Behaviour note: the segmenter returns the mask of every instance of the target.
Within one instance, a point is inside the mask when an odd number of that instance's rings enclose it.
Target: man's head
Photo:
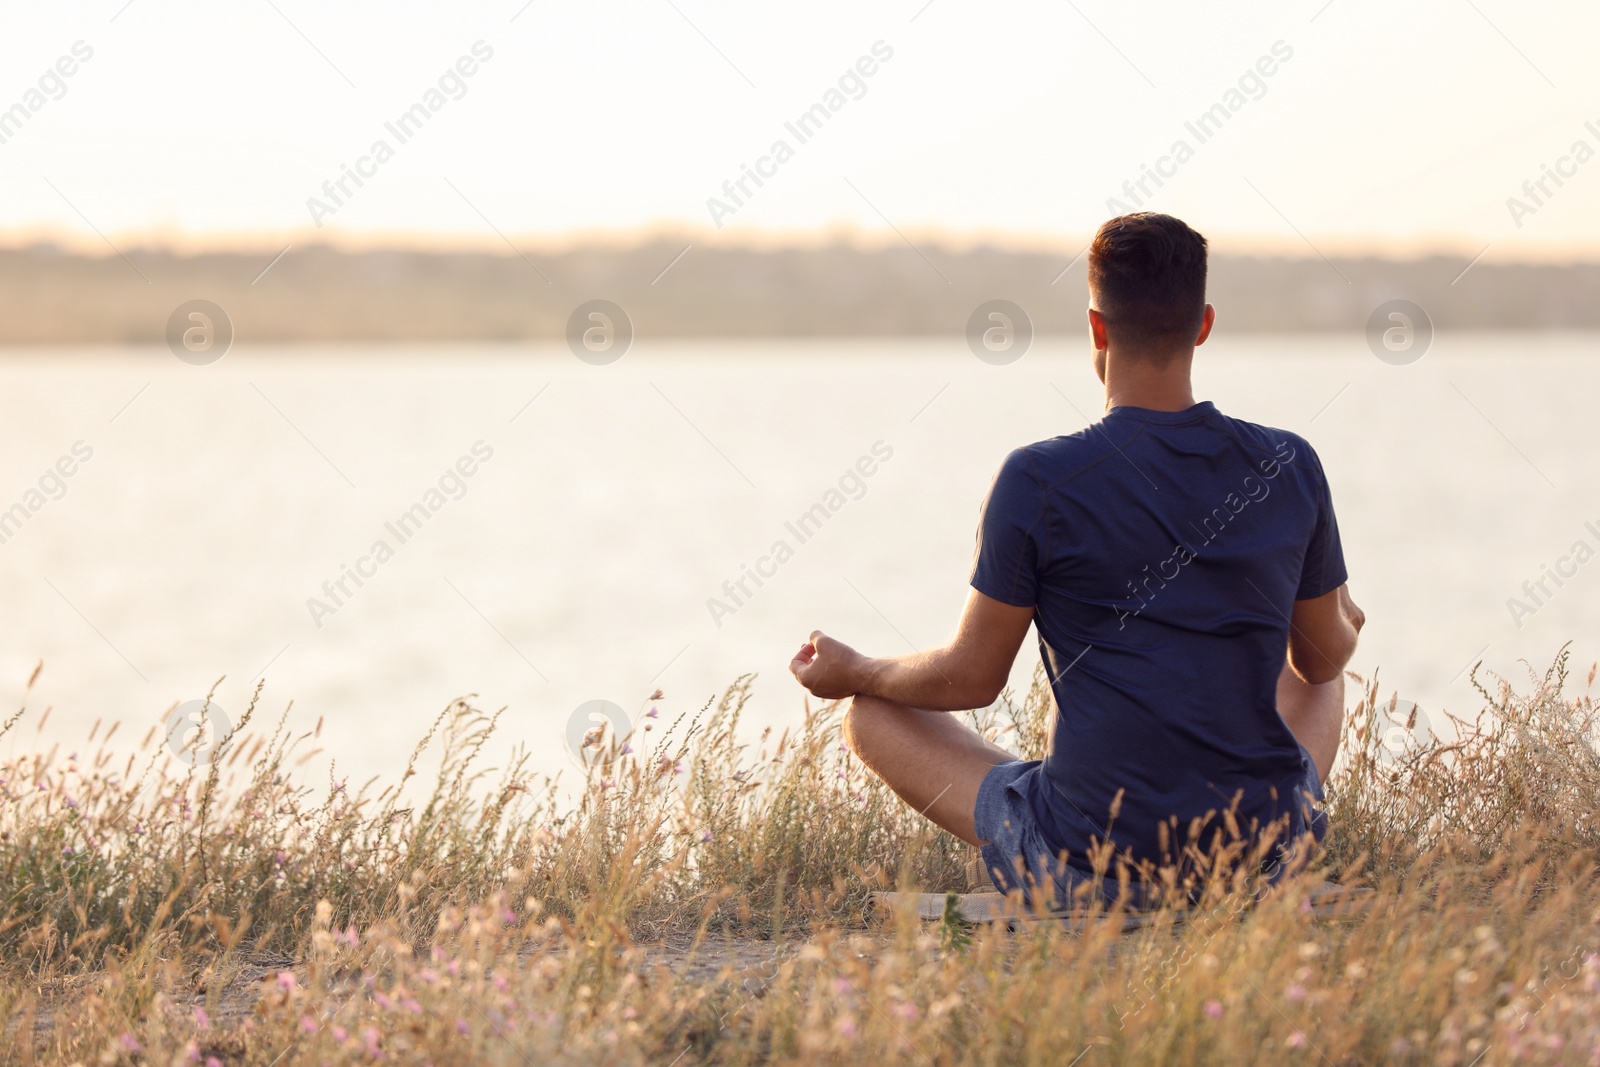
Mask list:
[[[1090,245],[1088,256],[1088,281],[1091,299],[1091,324],[1097,350],[1115,347],[1119,354],[1160,364],[1190,353],[1208,332],[1211,314],[1205,299],[1207,241],[1179,219],[1163,214],[1143,212],[1113,218],[1102,225]]]

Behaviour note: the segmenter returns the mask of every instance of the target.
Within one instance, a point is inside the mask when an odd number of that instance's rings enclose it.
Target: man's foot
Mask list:
[[[970,854],[967,865],[968,893],[991,892],[995,891],[995,887],[987,872],[984,859],[979,849],[973,849]]]

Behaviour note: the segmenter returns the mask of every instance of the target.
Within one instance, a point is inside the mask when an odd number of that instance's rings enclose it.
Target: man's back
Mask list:
[[[1292,603],[1330,593],[1347,578],[1325,478],[1313,450],[1298,435],[1228,418],[1206,402],[1177,413],[1121,406],[1086,431],[1019,449],[1006,458],[985,505],[972,586],[1008,604],[1032,606],[1058,709],[1048,756],[1024,787],[1040,828],[1053,847],[1068,850],[1071,865],[1088,870],[1090,842],[1108,838],[1140,860],[1167,861],[1189,839],[1190,820],[1237,805],[1241,830],[1292,814],[1291,830],[1308,829],[1298,816],[1299,792],[1316,779],[1310,761],[1276,711],[1276,683],[1284,662]],[[1164,836],[1161,823],[1175,820],[1177,836]]]
[[[1344,674],[1365,619],[1349,593],[1326,481],[1310,446],[1293,434],[1232,420],[1193,400],[1195,350],[1211,335],[1217,310],[1205,300],[1207,244],[1203,236],[1172,216],[1142,212],[1107,220],[1087,248],[1092,368],[1104,387],[1109,414],[1084,432],[1018,449],[1003,464],[985,506],[971,586],[955,636],[944,647],[910,656],[872,657],[814,629],[789,666],[816,697],[851,700],[841,728],[850,748],[914,810],[977,848],[996,887],[1056,901],[1094,882],[1096,840],[1143,865],[1182,859],[1191,840],[1208,850],[1224,827],[1247,835],[1283,820],[1288,838],[1320,834],[1325,821],[1311,806],[1338,751]],[[1030,625],[1037,627],[1058,708],[1047,759],[1022,760],[939,712],[983,707],[1001,692]],[[1055,867],[1063,850],[1081,877]]]

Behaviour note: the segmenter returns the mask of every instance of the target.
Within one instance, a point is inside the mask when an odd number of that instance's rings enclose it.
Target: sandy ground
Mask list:
[[[679,978],[701,986],[726,980],[754,995],[760,995],[781,961],[805,943],[801,940],[779,941],[721,934],[708,935],[696,945],[692,935],[684,934],[638,945],[645,955],[647,969],[662,965]],[[304,980],[304,968],[301,962],[280,954],[239,951],[230,958],[227,973],[214,1007],[208,1007],[212,1025],[225,1032],[250,1017],[269,980],[284,970],[294,971]],[[42,988],[40,1005],[31,1025],[37,1047],[44,1048],[59,1014],[69,1008],[101,976],[87,975]],[[183,990],[168,990],[168,994],[185,1010],[206,1005],[205,986],[197,984],[186,1000]]]

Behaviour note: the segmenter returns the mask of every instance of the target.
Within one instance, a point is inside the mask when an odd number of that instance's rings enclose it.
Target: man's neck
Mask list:
[[[1191,378],[1192,350],[1162,363],[1141,359],[1121,358],[1114,350],[1108,353],[1106,364],[1106,409],[1124,406],[1171,412],[1186,410],[1195,404]]]

